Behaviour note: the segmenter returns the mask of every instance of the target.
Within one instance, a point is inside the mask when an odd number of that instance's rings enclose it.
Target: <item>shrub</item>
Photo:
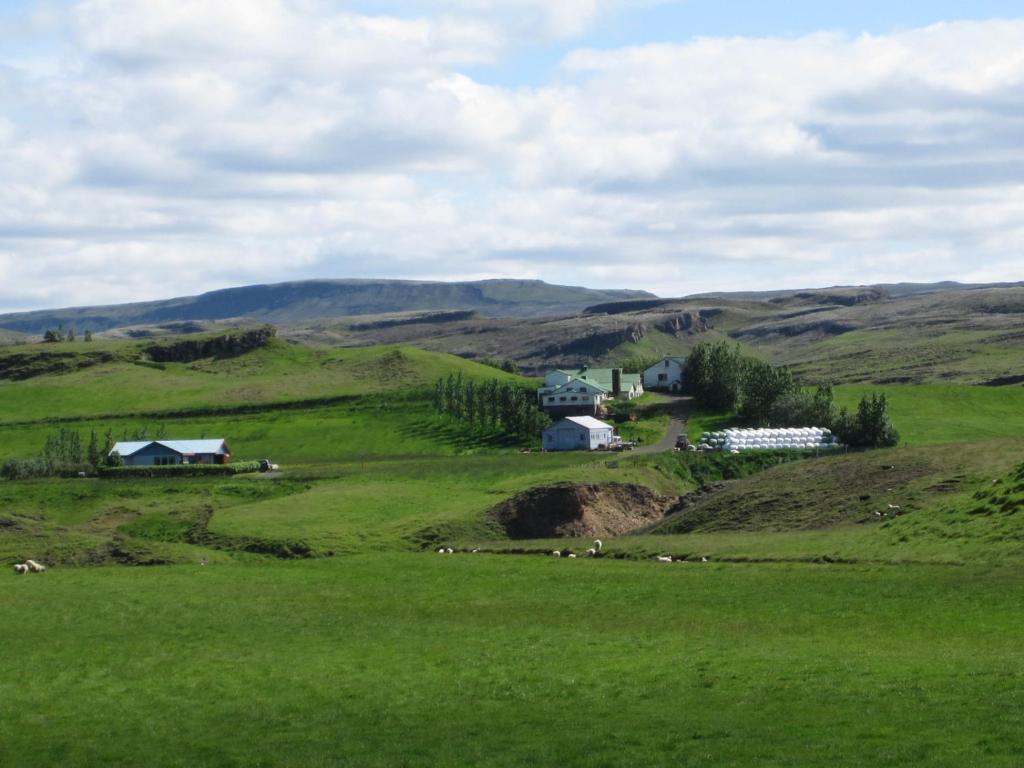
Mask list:
[[[246,461],[222,465],[210,464],[184,464],[157,466],[130,466],[104,467],[99,469],[99,476],[108,479],[174,477],[229,476],[238,474],[251,473],[260,471],[260,461]]]

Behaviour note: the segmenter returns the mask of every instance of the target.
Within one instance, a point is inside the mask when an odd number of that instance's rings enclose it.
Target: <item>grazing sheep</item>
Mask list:
[[[25,565],[32,571],[38,573],[45,572],[46,568],[39,563],[31,559],[27,559]]]
[[[559,550],[555,550],[550,554],[553,556],[557,557],[561,557],[562,555],[561,551]]]
[[[478,548],[474,548],[472,551],[472,553],[479,553],[480,550]]]
[[[454,552],[453,548],[449,547],[445,550],[446,555],[447,554],[453,554]]]
[[[671,556],[657,556],[656,558],[657,562],[664,563],[672,563],[673,561]]]
[[[595,557],[597,553],[597,550],[593,548],[590,548],[586,550],[586,555],[589,557]]]
[[[437,550],[438,555],[439,554],[445,554],[446,552],[445,548],[443,547],[442,547]]]
[[[577,555],[573,553],[570,553],[566,556],[571,559],[575,559],[577,556]]]
[[[595,539],[593,543],[593,547],[598,553],[602,551],[603,544],[600,539]]]
[[[898,505],[888,504],[888,509],[898,511],[902,508]]]
[[[27,574],[30,570],[27,564],[23,563],[19,563],[14,565],[14,570],[16,574]]]
[[[701,560],[702,563],[706,563],[708,562],[708,558],[706,557],[702,557]]]

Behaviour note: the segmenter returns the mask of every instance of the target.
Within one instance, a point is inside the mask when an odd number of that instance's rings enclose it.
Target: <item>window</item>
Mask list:
[[[576,402],[580,399],[576,396],[572,396],[571,399],[572,402]]]
[[[567,399],[565,396],[561,396],[559,399],[560,402],[566,402],[566,398]]]
[[[664,373],[660,373],[659,375],[658,373],[658,381],[661,382],[667,381],[668,376]]]
[[[582,433],[580,433],[579,436],[579,441],[583,442],[584,440],[585,442],[586,436]]]
[[[670,362],[669,360],[665,360],[664,363],[666,368],[669,368],[670,366]]]
[[[547,400],[548,403],[553,403],[555,402],[555,398],[553,397],[548,397]]]

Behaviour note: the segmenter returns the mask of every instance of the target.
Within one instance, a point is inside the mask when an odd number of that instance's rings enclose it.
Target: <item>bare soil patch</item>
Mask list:
[[[643,486],[616,483],[587,485],[566,483],[529,489],[494,507],[489,514],[510,539],[596,537],[621,535],[650,525],[660,520],[679,500],[674,497],[662,496]]]

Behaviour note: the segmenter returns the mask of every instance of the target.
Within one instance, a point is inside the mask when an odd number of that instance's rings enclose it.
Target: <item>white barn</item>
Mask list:
[[[565,418],[543,431],[542,446],[544,450],[553,451],[580,450],[593,450],[610,446],[616,441],[613,427],[590,416],[574,416]]]
[[[643,371],[643,388],[650,390],[659,390],[675,392],[681,391],[685,374],[686,357],[666,357],[661,361]]]

